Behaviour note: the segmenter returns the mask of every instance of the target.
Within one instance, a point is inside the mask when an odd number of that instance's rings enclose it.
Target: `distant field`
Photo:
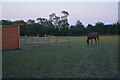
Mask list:
[[[3,77],[10,78],[114,78],[118,77],[118,36],[100,36],[100,44],[96,45],[94,41],[93,40],[93,45],[87,46],[86,41],[86,37],[84,36],[80,36],[82,37],[71,37],[71,46],[72,47],[68,48],[68,43],[55,43],[55,45],[48,46],[46,45],[40,45],[39,43],[39,46],[32,48],[28,50],[9,50],[3,51],[2,57],[3,63]]]

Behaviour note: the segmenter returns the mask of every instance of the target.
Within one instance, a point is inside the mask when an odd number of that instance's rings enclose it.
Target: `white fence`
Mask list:
[[[51,45],[55,45],[55,43],[60,42],[67,42],[68,43],[68,47],[70,47],[70,36],[59,36],[49,35],[45,35],[45,37],[29,36],[27,36],[21,37],[21,48],[26,49],[29,47],[32,47],[33,45],[37,46],[41,46],[39,45],[44,44],[45,46],[45,44],[49,46]]]

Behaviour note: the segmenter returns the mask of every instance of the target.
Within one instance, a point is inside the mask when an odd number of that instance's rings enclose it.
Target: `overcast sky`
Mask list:
[[[2,19],[13,20],[13,21],[17,20],[21,20],[21,19],[26,21],[26,20],[30,19],[34,19],[35,20],[40,17],[41,18],[46,18],[48,19],[50,14],[52,13],[56,13],[56,15],[61,16],[61,11],[66,10],[64,11],[68,11],[70,15],[69,15],[68,19],[70,24],[73,25],[75,24],[77,20],[79,20],[85,25],[89,24],[87,23],[94,24],[100,21],[100,22],[104,22],[105,24],[109,24],[116,23],[118,20],[118,2],[3,2],[2,5]]]
[[[0,0],[3,2],[69,2],[67,1],[72,2],[118,2],[120,0]]]

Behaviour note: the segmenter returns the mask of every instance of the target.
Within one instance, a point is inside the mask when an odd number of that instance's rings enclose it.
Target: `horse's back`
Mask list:
[[[90,38],[94,38],[99,37],[98,32],[93,32],[95,33],[89,33],[87,37]]]

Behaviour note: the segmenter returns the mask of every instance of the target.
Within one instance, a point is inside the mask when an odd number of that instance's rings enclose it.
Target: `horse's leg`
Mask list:
[[[87,38],[87,44],[89,47],[89,38]]]
[[[97,37],[98,42],[99,44],[99,37]]]
[[[91,40],[91,46],[92,44],[92,38]]]
[[[97,44],[97,41],[95,37],[94,39],[96,44]]]

